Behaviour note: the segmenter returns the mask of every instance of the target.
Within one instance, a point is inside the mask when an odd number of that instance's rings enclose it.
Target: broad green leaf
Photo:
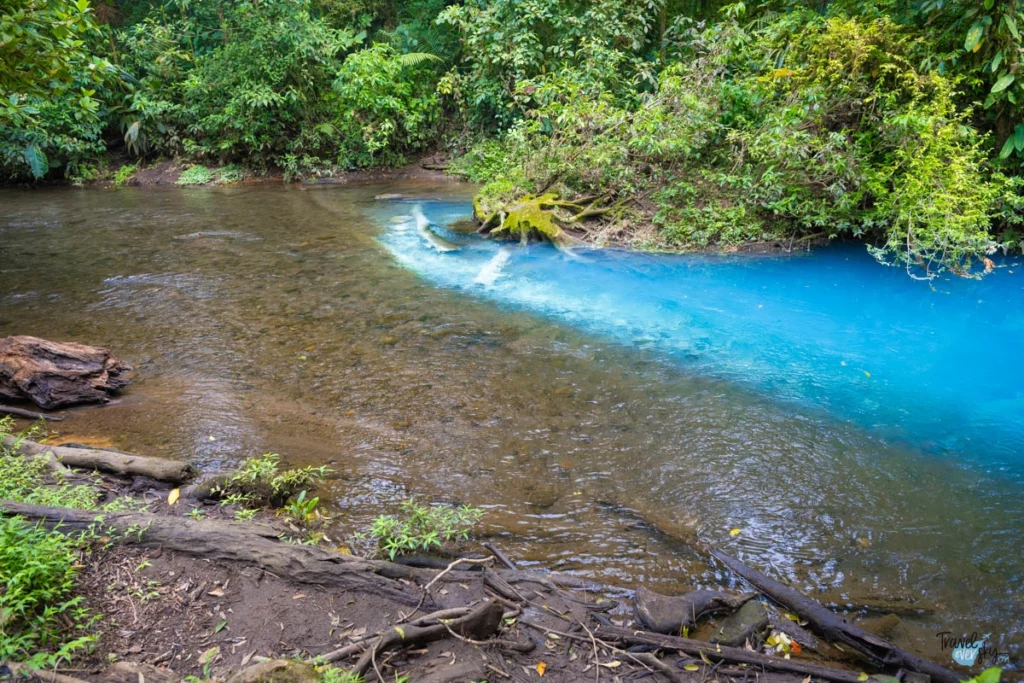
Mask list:
[[[998,69],[1003,59],[1003,51],[999,50],[995,55],[992,60],[990,68],[991,72],[995,73]]]
[[[975,679],[978,683],[999,683],[1001,675],[1001,669],[998,667],[992,667],[987,669],[977,676]]]
[[[971,52],[975,51],[980,45],[983,36],[984,30],[983,22],[979,20],[974,23],[968,31],[966,37],[964,45],[965,50]]]
[[[1001,159],[1007,159],[1014,149],[1015,145],[1015,136],[1010,136],[1005,142],[1000,152],[999,157]]]
[[[1020,37],[1016,23],[1015,19],[1012,15],[1008,14],[1004,14],[1003,19],[1015,40],[1019,41]]]
[[[991,93],[997,93],[1003,91],[1015,81],[1015,75],[1011,74],[1003,74],[997,81],[992,88]]]
[[[1014,137],[1014,144],[1015,148],[1019,151],[1024,151],[1024,124],[1018,124],[1015,129]]]
[[[23,158],[30,168],[32,173],[35,178],[42,178],[48,170],[48,161],[45,153],[34,144],[30,144],[23,150]]]

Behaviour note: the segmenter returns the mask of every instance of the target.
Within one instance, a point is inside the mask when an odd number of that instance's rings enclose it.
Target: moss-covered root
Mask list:
[[[539,195],[528,194],[493,211],[487,212],[479,201],[474,203],[477,216],[482,222],[480,232],[494,237],[517,238],[526,243],[532,238],[548,241],[560,247],[570,247],[575,241],[561,226],[561,222],[572,222],[572,218],[564,221],[554,211],[559,207],[577,208],[581,214],[585,209],[573,203],[559,201],[554,193]]]

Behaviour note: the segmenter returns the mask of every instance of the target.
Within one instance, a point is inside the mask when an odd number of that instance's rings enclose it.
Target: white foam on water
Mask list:
[[[512,247],[508,246],[504,246],[482,267],[474,280],[474,284],[479,284],[485,286],[492,286],[501,275],[504,268],[511,258],[512,251]]]
[[[457,247],[436,235],[430,229],[431,222],[424,214],[420,205],[416,205],[412,212],[412,216],[416,223],[417,228],[421,236],[436,250],[440,252],[445,252],[456,251]]]

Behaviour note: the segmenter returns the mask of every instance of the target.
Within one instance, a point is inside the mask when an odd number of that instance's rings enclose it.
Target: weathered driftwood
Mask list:
[[[751,650],[726,646],[680,637],[629,629],[612,625],[602,627],[594,634],[605,640],[611,640],[636,645],[648,645],[677,650],[691,656],[750,665],[770,670],[792,673],[804,676],[810,676],[835,683],[857,683],[860,679],[860,673],[762,654]]]
[[[680,596],[666,596],[658,594],[641,587],[637,589],[634,598],[634,608],[637,621],[644,629],[664,634],[679,634],[683,628],[693,628],[698,620],[705,615],[723,611],[734,611],[756,595],[755,593],[733,594],[712,590],[696,590]]]
[[[14,336],[0,339],[0,398],[15,400],[29,400],[45,410],[82,403],[106,402],[114,392],[126,387],[132,379],[132,366],[111,356],[107,349],[72,343],[55,342],[28,336]]]
[[[17,449],[22,455],[33,456],[41,456],[50,453],[62,465],[76,468],[97,470],[123,476],[145,476],[156,480],[177,484],[186,481],[194,474],[194,470],[188,463],[167,459],[143,456],[107,450],[61,446],[50,446],[26,440],[19,441],[16,437],[4,437],[2,443],[4,447]]]
[[[35,420],[60,421],[66,419],[60,415],[50,415],[15,407],[0,404],[0,414],[5,414],[26,419]]]
[[[896,669],[900,668],[929,675],[941,683],[959,683],[961,677],[952,671],[901,649],[892,643],[854,625],[817,602],[792,588],[772,579],[761,572],[716,549],[710,549],[711,554],[731,570],[774,601],[807,621],[811,627],[829,641],[845,645],[863,655],[874,665]]]
[[[476,641],[483,641],[497,632],[501,624],[504,611],[502,606],[493,600],[486,600],[466,615],[447,622],[429,626],[406,625],[393,627],[385,633],[375,645],[363,653],[352,670],[363,675],[371,665],[373,658],[388,650],[400,647],[417,646],[445,638],[453,634],[460,637]]]
[[[286,576],[298,582],[364,592],[407,605],[432,604],[417,587],[404,585],[381,575],[379,563],[303,545],[287,544],[279,540],[277,531],[255,525],[240,525],[213,520],[194,520],[189,518],[163,516],[142,512],[116,512],[99,514],[94,511],[50,507],[0,500],[0,516],[18,516],[65,532],[86,531],[102,516],[104,526],[122,535],[122,543],[147,547],[161,547],[165,550],[213,560],[238,562],[256,566],[275,575]]]

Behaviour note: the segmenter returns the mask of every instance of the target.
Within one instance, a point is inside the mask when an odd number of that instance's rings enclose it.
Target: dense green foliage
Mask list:
[[[1021,166],[1024,161],[1024,82],[1017,0],[775,0],[728,4],[715,0],[408,0],[213,0],[106,0],[92,8],[83,0],[16,0],[0,17],[0,174],[15,179],[48,176],[90,177],[108,148],[131,158],[183,157],[197,163],[191,174],[214,181],[206,167],[232,163],[253,173],[275,170],[293,178],[364,167],[397,165],[439,148],[456,157],[455,170],[486,185],[478,203],[482,219],[495,219],[494,234],[547,234],[660,249],[728,247],[752,241],[798,243],[844,235],[868,241],[881,260],[904,265],[913,276],[931,276],[946,269],[965,275],[985,272],[988,254],[1020,247]],[[547,198],[541,215],[506,226],[507,206],[528,206],[525,195]]]
[[[0,594],[0,661],[25,661],[36,667],[55,667],[95,640],[88,630],[94,619],[74,593],[80,555],[86,546],[84,539],[49,531],[38,525],[32,525],[17,516],[0,520],[0,584],[4,587]],[[0,499],[69,507],[96,508],[97,491],[87,484],[75,484],[52,479],[46,466],[41,460],[16,455],[7,447],[0,449]],[[0,436],[10,436],[13,419],[0,417]]]

